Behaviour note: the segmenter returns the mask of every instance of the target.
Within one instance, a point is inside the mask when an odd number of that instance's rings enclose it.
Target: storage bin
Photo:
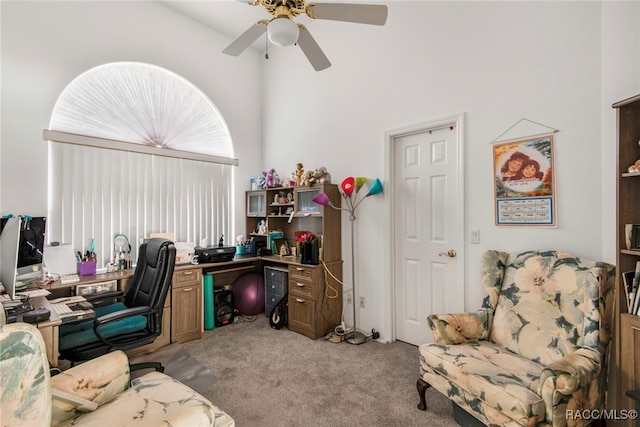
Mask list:
[[[77,263],[77,271],[78,275],[82,276],[95,275],[96,273],[96,261],[83,261]]]

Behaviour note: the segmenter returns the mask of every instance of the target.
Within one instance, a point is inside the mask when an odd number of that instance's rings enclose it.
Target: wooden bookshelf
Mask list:
[[[636,264],[640,259],[640,251],[626,249],[625,224],[640,224],[640,173],[628,171],[629,166],[633,165],[640,157],[640,95],[620,101],[611,106],[617,110],[617,146],[616,231],[616,266],[617,270],[616,289],[616,316],[614,322],[613,349],[609,373],[609,390],[608,409],[623,410],[634,409],[635,405],[632,399],[625,394],[629,390],[640,389],[640,362],[636,362],[635,351],[640,345],[640,317],[628,313],[627,295],[622,278],[622,272],[635,270]],[[618,426],[633,426],[633,420],[621,420],[612,424]]]

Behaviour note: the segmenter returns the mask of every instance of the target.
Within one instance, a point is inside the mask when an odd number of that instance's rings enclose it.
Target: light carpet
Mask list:
[[[243,317],[236,323],[206,331],[201,339],[184,343],[182,348],[215,375],[215,381],[197,390],[234,418],[238,427],[313,426],[349,427],[358,426],[416,426],[451,427],[456,426],[450,401],[434,389],[427,390],[427,412],[417,410],[418,396],[415,386],[419,371],[417,347],[401,342],[384,344],[373,341],[360,345],[312,340],[286,329],[272,330],[265,315],[258,315],[253,322]]]
[[[130,358],[130,364],[146,362],[160,362],[165,368],[164,373],[197,391],[200,392],[215,383],[216,379],[213,373],[207,368],[199,362],[191,357],[178,343],[174,343],[148,354],[143,355]],[[139,370],[130,372],[133,379],[149,372],[149,370]]]

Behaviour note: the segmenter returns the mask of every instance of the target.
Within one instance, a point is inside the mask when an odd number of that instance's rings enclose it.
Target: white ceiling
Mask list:
[[[244,2],[237,0],[184,1],[176,0],[156,0],[170,9],[202,24],[218,32],[228,36],[233,40],[239,36],[253,24],[259,20],[267,18],[270,16],[262,6],[251,6]],[[264,45],[264,39],[261,42],[257,41],[253,47],[258,49],[260,45]]]
[[[268,19],[272,16],[261,6],[253,6],[242,0],[154,0],[170,9],[202,24],[211,29],[229,37],[230,43],[238,37],[259,20]],[[345,0],[320,0],[313,3],[380,3],[379,1]],[[261,51],[265,51],[265,35],[253,43],[251,48]],[[312,19],[303,14],[295,18],[296,22],[307,25]],[[330,24],[329,20],[324,23]],[[307,4],[312,2],[307,0]]]

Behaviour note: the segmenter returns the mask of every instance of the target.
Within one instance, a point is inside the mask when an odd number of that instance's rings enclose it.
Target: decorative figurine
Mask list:
[[[636,173],[640,172],[640,159],[635,161],[635,163],[628,167],[628,172],[631,173]]]
[[[302,184],[304,177],[304,168],[302,163],[297,163],[297,165],[296,169],[293,173],[295,177],[294,182],[295,180],[295,185],[298,186],[302,185]]]

